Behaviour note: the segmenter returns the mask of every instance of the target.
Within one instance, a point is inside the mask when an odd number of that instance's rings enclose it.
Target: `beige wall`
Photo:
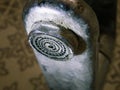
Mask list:
[[[120,0],[116,0],[118,1],[117,6],[117,23],[116,27],[117,25],[116,36],[116,44],[114,52],[112,64],[111,64],[109,72],[107,77],[105,87],[104,85],[104,90],[120,90]]]
[[[43,76],[40,70],[33,53],[29,46],[27,42],[27,39],[23,25],[22,20],[21,13],[22,15],[22,9],[24,5],[24,0],[0,0],[0,90],[48,90],[48,89]],[[105,82],[104,90],[120,90],[120,0],[118,0],[118,4],[117,22],[117,34],[115,51],[114,52],[112,64],[111,64],[109,72]]]

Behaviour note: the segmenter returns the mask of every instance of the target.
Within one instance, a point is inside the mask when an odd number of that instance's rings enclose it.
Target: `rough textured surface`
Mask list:
[[[38,35],[40,36],[34,35],[34,39],[29,38],[29,40],[40,42],[37,44],[34,43],[33,48],[35,54],[39,63],[39,64],[43,70],[42,70],[51,89],[52,90],[92,90],[93,87],[90,85],[94,84],[92,83],[94,76],[93,78],[93,74],[94,70],[92,69],[94,63],[96,58],[95,57],[94,53],[96,52],[96,48],[92,46],[97,43],[94,41],[91,46],[90,40],[93,40],[88,32],[90,32],[90,31],[87,24],[86,24],[84,20],[81,19],[81,17],[78,18],[73,15],[70,10],[66,11],[65,10],[67,9],[62,9],[59,7],[58,6],[60,4],[56,4],[56,1],[53,2],[57,5],[53,7],[53,4],[49,5],[50,4],[45,4],[41,6],[37,6],[31,7],[24,19],[25,23],[25,27],[28,34],[33,35],[32,31],[33,32],[35,32],[37,30],[39,32],[47,34],[48,35]],[[75,47],[76,46],[71,44],[67,41],[73,41],[75,40],[68,37],[67,36],[68,40],[67,40],[66,41],[70,44],[66,44],[65,40],[64,41],[65,38],[59,33],[62,31],[63,31],[65,37],[66,36],[65,29],[69,29],[67,34],[71,35],[72,33],[69,32],[73,32],[79,36],[76,36],[79,38],[81,37],[85,42],[87,47],[86,48],[82,53],[75,54],[76,52],[72,51]],[[64,30],[58,29],[56,30],[50,27],[55,27],[55,25],[52,25],[50,24],[51,22],[56,24],[60,26],[65,28]],[[52,48],[56,48],[57,47],[59,49],[55,49],[55,51],[46,46],[46,43],[54,47]],[[38,52],[38,49],[42,47],[40,46],[44,46],[39,50],[43,50],[40,52]],[[83,42],[76,41],[76,43],[80,43],[81,44]],[[61,61],[58,61],[58,57],[59,59],[61,56]],[[61,55],[54,54],[57,53],[57,52],[61,54]],[[96,22],[96,19],[95,21],[93,20],[92,22]],[[37,29],[37,23],[39,26]],[[71,55],[71,53],[75,53],[73,54],[75,55]],[[60,49],[59,47],[62,45],[62,46]],[[60,5],[63,7],[66,7],[64,6]],[[72,37],[72,38],[76,38],[76,37]],[[57,40],[60,38],[61,40]],[[37,50],[36,52],[36,48],[38,48]],[[43,52],[44,54],[44,56],[43,57]],[[45,27],[46,25],[47,29]],[[49,33],[47,31],[48,29]],[[52,36],[52,37],[50,36],[51,34]],[[62,38],[63,38],[64,38],[63,41]],[[93,47],[94,49],[94,50],[92,49]],[[94,13],[89,13],[92,14]],[[49,43],[52,42],[51,44]],[[45,53],[46,52],[47,50],[47,53]],[[52,52],[51,54],[49,53]],[[71,58],[69,57],[72,56]],[[55,58],[52,57],[57,57]],[[36,22],[36,26],[35,24]],[[44,25],[44,29],[43,27]],[[42,27],[42,31],[41,29]],[[54,32],[54,36],[53,34]],[[57,44],[58,42],[58,46]],[[41,54],[42,52],[42,56]]]
[[[43,75],[42,75],[33,53],[29,47],[23,25],[21,15],[25,0],[0,0],[0,90],[48,90],[47,86],[43,77]],[[120,90],[120,1],[118,0],[117,27],[116,35],[117,33],[116,40],[116,44],[112,61],[104,86],[104,90]]]

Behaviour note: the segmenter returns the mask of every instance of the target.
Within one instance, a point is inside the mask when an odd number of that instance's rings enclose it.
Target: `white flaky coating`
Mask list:
[[[54,89],[51,90],[91,90],[91,86],[93,79],[93,70],[92,68],[93,60],[90,59],[92,53],[90,49],[90,43],[88,43],[88,38],[90,38],[90,37],[87,32],[88,28],[87,24],[85,24],[83,20],[79,18],[80,19],[72,17],[72,12],[70,13],[69,11],[69,13],[62,10],[57,9],[59,8],[55,8],[45,5],[47,6],[40,6],[42,7],[36,6],[31,8],[28,13],[25,17],[26,29],[28,36],[33,29],[32,30],[32,26],[35,22],[44,21],[51,21],[64,27],[73,30],[76,34],[80,36],[86,41],[87,47],[87,48],[82,54],[73,56],[74,57],[70,60],[66,61],[59,61],[53,60],[43,55],[38,52],[33,48],[34,52],[41,67],[50,87]]]
[[[82,36],[86,38],[87,38],[87,35],[85,33],[87,28],[88,28],[87,24],[84,23],[82,19],[79,19],[79,20],[75,18],[70,14],[73,12],[70,12],[66,13],[65,11],[58,9],[48,6],[44,6],[38,7],[40,6],[36,6],[30,9],[28,14],[25,19],[26,25],[26,30],[28,34],[32,31],[32,26],[35,22],[42,21],[51,21],[66,28],[68,28],[74,31],[74,32],[82,37]]]

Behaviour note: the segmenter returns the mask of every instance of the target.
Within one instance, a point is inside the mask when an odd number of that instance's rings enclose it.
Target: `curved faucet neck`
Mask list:
[[[43,5],[34,6],[30,8],[27,15],[26,15],[24,20],[26,25],[25,25],[27,33],[29,36],[29,41],[37,58],[39,64],[42,69],[42,70],[51,89],[52,90],[93,90],[94,78],[94,69],[96,58],[96,44],[97,38],[92,38],[98,35],[93,36],[91,32],[94,32],[94,35],[96,30],[91,31],[91,22],[90,24],[86,23],[87,19],[85,20],[78,14],[71,10],[67,10],[67,11],[63,9],[63,5],[60,5],[60,7],[55,7],[49,4],[41,4]],[[93,27],[97,29],[98,27],[93,25]],[[94,24],[97,21],[95,17],[95,21]],[[91,14],[94,16],[93,12]],[[67,61],[66,59],[67,56]]]

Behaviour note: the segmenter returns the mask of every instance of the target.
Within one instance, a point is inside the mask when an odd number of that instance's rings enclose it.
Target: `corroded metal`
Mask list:
[[[99,28],[98,22],[96,16],[91,8],[82,0],[35,0],[31,0],[27,6],[24,10],[23,16],[26,30],[29,38],[29,41],[37,58],[39,64],[41,68],[42,69],[51,90],[94,90],[96,85],[96,74],[98,69],[97,66],[97,56],[98,52],[97,50],[98,42]]]

